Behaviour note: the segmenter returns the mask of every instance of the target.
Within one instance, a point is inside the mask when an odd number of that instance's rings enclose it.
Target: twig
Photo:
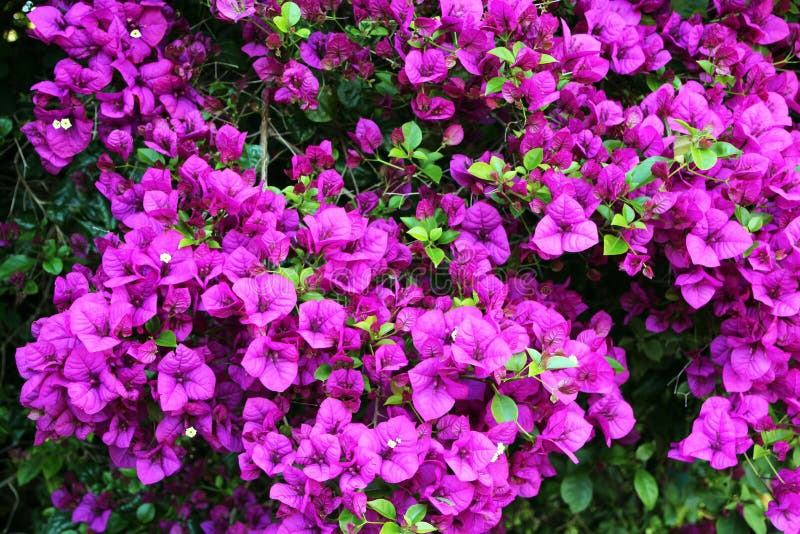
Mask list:
[[[11,510],[8,517],[3,533],[8,533],[11,527],[12,522],[15,515],[20,502],[20,498],[18,493],[12,482],[14,477],[12,476],[0,483],[0,487],[7,485],[9,489],[14,495],[14,502]]]
[[[268,172],[269,156],[268,149],[269,127],[269,106],[266,102],[262,105],[261,114],[260,145],[262,154],[261,163],[261,183],[262,187],[268,185]]]

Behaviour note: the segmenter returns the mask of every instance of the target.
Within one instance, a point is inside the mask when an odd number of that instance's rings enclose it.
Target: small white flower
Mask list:
[[[68,118],[64,118],[60,120],[60,125],[62,129],[67,130],[71,128],[72,126],[71,120]]]
[[[453,342],[456,342],[456,338],[458,333],[458,329],[456,326],[451,333],[451,338]]]
[[[137,28],[136,28],[132,30],[131,31],[129,35],[133,38],[138,39],[142,37],[142,35],[141,31]]]
[[[398,444],[398,442],[392,439],[390,439],[387,444],[389,448],[394,449]]]
[[[53,128],[57,130],[61,128],[61,121],[57,119],[54,119],[52,124]]]
[[[192,426],[191,426],[185,429],[185,435],[190,438],[194,438],[197,434],[197,430]]]
[[[489,463],[493,463],[497,461],[501,455],[505,452],[506,448],[504,444],[502,443],[498,443],[497,445],[497,449]]]
[[[169,253],[165,252],[160,254],[160,261],[163,263],[168,264],[172,260],[172,256]]]

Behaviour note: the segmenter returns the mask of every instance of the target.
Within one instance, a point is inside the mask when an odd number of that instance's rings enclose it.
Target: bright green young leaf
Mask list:
[[[323,381],[327,380],[331,376],[332,372],[332,367],[328,364],[320,364],[317,368],[313,375],[316,380]]]
[[[629,226],[629,222],[624,215],[620,213],[615,213],[611,221],[611,225],[614,226],[626,228]]]
[[[727,158],[741,155],[742,151],[731,144],[726,142],[718,141],[712,144],[711,149],[719,158]]]
[[[447,230],[442,233],[441,237],[437,239],[437,242],[442,245],[445,245],[451,243],[456,240],[460,236],[460,232],[453,230]]]
[[[390,523],[386,522],[388,523],[384,523],[379,533],[380,534],[401,534],[402,530],[400,526],[395,523]]]
[[[163,330],[159,335],[155,342],[157,346],[172,348],[177,347],[177,341],[176,336],[174,332],[170,330]]]
[[[367,506],[371,509],[375,511],[382,516],[393,521],[396,519],[396,510],[394,505],[389,501],[385,499],[376,499],[367,502]]]
[[[422,132],[419,126],[414,122],[408,122],[402,125],[402,131],[404,138],[403,145],[409,153],[413,152],[418,147],[419,147],[422,141]]]
[[[718,158],[716,153],[710,149],[704,149],[697,146],[693,145],[691,149],[692,159],[695,165],[701,170],[709,170],[716,165]]]
[[[635,473],[634,478],[634,487],[637,494],[647,510],[651,510],[654,508],[658,498],[659,492],[658,484],[653,476],[648,472],[642,468],[638,468]]]
[[[541,54],[539,64],[541,65],[553,63],[557,63],[558,61],[556,58],[548,54]]]
[[[651,172],[654,164],[659,161],[670,161],[666,158],[661,156],[654,156],[646,159],[637,165],[630,171],[626,175],[626,181],[631,191],[633,191],[650,183],[655,179]]]
[[[511,397],[497,393],[494,397],[491,403],[491,412],[497,422],[498,423],[513,422],[518,419],[518,407],[515,401]]]
[[[479,161],[474,163],[469,167],[468,172],[472,175],[480,179],[487,180],[491,180],[491,176],[493,171],[492,167],[487,163]]]
[[[552,356],[548,358],[546,368],[548,370],[555,370],[571,368],[577,368],[579,364],[576,358],[569,358],[562,356]]]
[[[624,254],[628,251],[628,245],[624,240],[617,236],[610,234],[606,234],[604,237],[604,255],[608,256]]]
[[[441,228],[439,227],[435,227],[437,228],[433,228],[429,233],[429,236],[431,241],[438,241],[441,236],[442,236],[443,232]]]
[[[497,47],[487,52],[499,58],[509,64],[513,64],[515,61],[514,55],[511,50],[504,47]]]
[[[282,16],[277,16],[272,19],[274,24],[281,33],[287,33],[289,30],[289,25],[287,19]]]
[[[523,164],[525,168],[530,171],[536,168],[541,164],[543,157],[543,148],[535,148],[528,151],[525,155],[523,159]]]
[[[404,515],[404,519],[407,525],[415,525],[419,522],[423,520],[427,514],[428,509],[426,504],[415,504],[408,508]]]
[[[428,533],[437,531],[437,528],[431,524],[423,521],[416,523],[416,532],[420,534]]]
[[[429,238],[428,232],[421,226],[417,226],[409,229],[407,233],[416,239],[420,241],[427,242]]]
[[[281,16],[287,21],[289,26],[293,26],[299,22],[301,18],[302,13],[300,7],[295,3],[290,1],[284,3],[281,7]]]
[[[445,259],[445,255],[444,251],[439,248],[435,247],[425,249],[428,256],[437,268],[441,262]]]
[[[443,173],[441,166],[430,164],[432,165],[427,165],[419,169],[432,180],[436,184],[440,183]]]
[[[507,79],[503,77],[494,77],[487,82],[485,91],[484,96],[500,92]]]
[[[606,360],[615,372],[617,374],[625,372],[625,369],[619,361],[610,356],[605,356]]]
[[[527,361],[527,357],[525,353],[521,352],[513,355],[505,364],[505,368],[510,371],[516,373],[520,372],[525,366]]]

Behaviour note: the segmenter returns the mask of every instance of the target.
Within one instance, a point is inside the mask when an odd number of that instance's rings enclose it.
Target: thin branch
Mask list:
[[[269,155],[268,150],[269,128],[269,105],[265,101],[262,106],[261,113],[260,143],[262,155],[261,160],[261,186],[268,186],[268,173]]]

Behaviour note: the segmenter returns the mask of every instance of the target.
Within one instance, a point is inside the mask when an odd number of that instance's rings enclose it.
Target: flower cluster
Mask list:
[[[92,121],[78,95],[94,94],[101,105],[95,118],[102,143],[125,160],[137,142],[172,159],[131,172],[104,158],[97,183],[121,229],[96,241],[103,263],[95,270],[79,267],[56,282],[55,303],[60,313],[34,323],[34,342],[17,350],[17,365],[26,381],[21,398],[37,425],[37,440],[101,435],[117,468],[135,468],[140,481],[149,485],[177,473],[199,441],[218,453],[236,453],[242,480],[268,479],[271,510],[250,523],[268,531],[379,531],[387,520],[417,532],[486,532],[501,525],[503,507],[518,497],[534,497],[543,478],[555,475],[550,453],[571,459],[591,438],[636,440],[634,410],[619,390],[628,377],[626,353],[613,342],[611,314],[591,307],[558,273],[576,262],[594,282],[618,269],[630,276],[630,285],[612,296],[631,318],[642,315],[650,333],[703,328],[709,341],[685,365],[688,388],[704,401],[688,437],[673,446],[669,457],[683,461],[706,460],[715,470],[732,467],[755,446],[783,461],[788,443],[798,444],[800,355],[800,133],[792,116],[800,111],[797,75],[787,66],[800,50],[800,29],[773,14],[772,1],[714,1],[715,19],[681,18],[666,1],[578,0],[557,11],[522,0],[447,0],[418,4],[359,0],[349,3],[216,1],[213,11],[221,19],[242,24],[243,52],[253,60],[253,84],[261,84],[262,147],[271,133],[292,153],[282,170],[289,185],[282,189],[243,162],[247,135],[231,125],[218,128],[200,114],[192,69],[210,50],[201,36],[164,46],[173,13],[159,2],[110,4],[98,1],[68,9],[42,6],[31,13],[37,37],[60,45],[73,57],[58,64],[55,81],[36,86],[37,119],[25,131],[51,170],[59,170],[91,141]],[[343,136],[327,130],[299,149],[269,124],[270,107],[307,122],[331,123],[339,107]],[[767,516],[778,528],[796,532],[798,488],[786,469],[778,474]],[[649,87],[645,96],[619,88],[616,82]],[[115,71],[125,83],[107,94]]]
[[[204,120],[200,114],[204,101],[193,85],[198,69],[207,59],[212,48],[209,40],[200,34],[191,35],[184,20],[177,20],[173,9],[164,1],[140,2],[74,2],[64,11],[60,3],[35,7],[28,14],[34,38],[59,46],[69,56],[56,64],[53,79],[32,86],[35,119],[21,128],[40,156],[46,171],[57,173],[88,147],[95,133],[109,151],[125,161],[134,149],[134,137],[143,137],[148,147],[169,157],[196,152],[194,141],[203,135]],[[167,40],[173,31],[181,33],[180,39]]]

